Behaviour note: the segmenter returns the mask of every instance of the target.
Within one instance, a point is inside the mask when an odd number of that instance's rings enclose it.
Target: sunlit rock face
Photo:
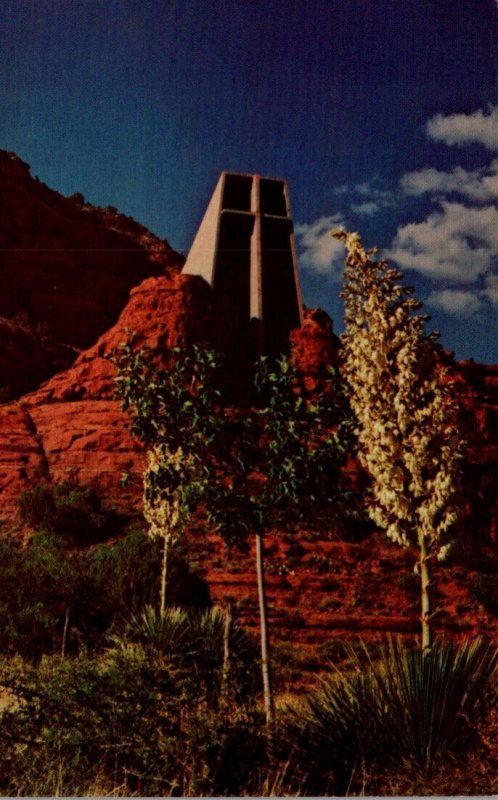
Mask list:
[[[147,277],[181,269],[183,258],[142,226],[110,207],[105,209],[93,207],[79,194],[67,198],[50,189],[30,174],[29,166],[12,153],[0,151],[0,282],[0,398],[17,397],[72,363],[81,348],[87,348],[116,321],[128,298],[130,290]]]
[[[4,383],[14,384],[18,372],[29,377],[22,398],[0,405],[0,514],[5,532],[15,520],[19,493],[41,481],[56,483],[69,479],[96,488],[105,506],[129,514],[141,511],[143,450],[128,434],[127,420],[114,397],[115,368],[108,358],[132,331],[136,343],[151,348],[159,357],[165,348],[199,342],[228,354],[230,368],[225,375],[225,388],[233,399],[248,380],[251,348],[243,349],[249,338],[243,325],[230,333],[229,308],[202,277],[180,273],[181,258],[133,222],[112,211],[93,210],[77,197],[68,201],[30,178],[28,167],[8,154],[0,154],[0,185],[16,198],[16,222],[0,221],[0,235],[13,251],[0,268],[6,289],[0,331],[0,369]],[[374,638],[389,632],[413,637],[419,626],[416,598],[410,596],[400,577],[411,583],[414,554],[388,544],[381,533],[345,542],[333,527],[318,533],[306,530],[273,532],[266,541],[271,622],[275,638],[305,646],[325,643],[331,636]],[[464,476],[465,530],[479,543],[498,543],[498,367],[464,362],[454,364],[455,391],[461,399],[467,451]],[[189,549],[208,577],[214,602],[222,602],[229,596],[237,597],[241,621],[251,627],[257,625],[257,600],[251,553],[225,557],[219,538],[208,532],[191,534]],[[39,261],[13,252],[21,228],[29,243],[42,243],[48,252],[52,234],[37,218],[43,202],[51,211],[45,214],[58,232],[67,224],[67,242],[91,242],[89,230],[100,230],[108,242],[145,240],[148,252],[133,245],[131,256],[109,252],[87,263],[82,255],[68,254],[47,257],[52,277],[58,277],[51,295],[28,288],[40,274]],[[340,369],[340,346],[327,313],[317,310],[305,311],[302,324],[289,333],[289,353],[309,393],[317,389],[331,366]],[[442,606],[448,611],[434,620],[440,631],[498,636],[498,627],[468,595],[469,570],[460,567],[441,569],[437,577]],[[358,466],[350,459],[348,469],[353,476]],[[120,483],[123,472],[131,477],[125,487]],[[86,220],[82,232],[77,233],[80,220]],[[87,268],[90,276],[77,283]],[[25,315],[33,314],[33,325]]]

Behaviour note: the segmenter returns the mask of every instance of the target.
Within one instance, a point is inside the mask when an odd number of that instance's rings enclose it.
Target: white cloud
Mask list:
[[[403,269],[412,269],[435,281],[443,281],[447,284],[471,284],[498,265],[498,208],[491,206],[476,208],[470,208],[458,203],[443,201],[440,210],[431,214],[425,221],[418,223],[410,223],[399,227],[388,255]]]
[[[443,194],[456,193],[468,199],[479,202],[489,202],[498,201],[498,159],[494,159],[489,166],[471,171],[467,171],[461,167],[456,167],[450,172],[439,171],[433,168],[429,168],[405,174],[401,179],[400,184],[401,189],[406,195],[419,196],[426,194]]]
[[[376,213],[381,209],[378,203],[373,201],[366,201],[360,204],[353,204],[351,207],[351,211],[359,215],[365,215],[370,216]]]
[[[399,208],[400,202],[408,197],[427,197],[434,202],[433,210],[424,220],[400,225],[386,256],[405,270],[414,270],[434,284],[426,304],[451,316],[470,317],[492,305],[498,311],[498,156],[488,163],[472,170],[457,166],[447,171],[431,167],[404,174],[396,191],[388,191],[379,177],[353,186],[339,186],[333,191],[344,204],[348,203],[350,212],[359,216],[373,215],[386,208]],[[426,132],[431,139],[450,145],[463,145],[477,143],[498,154],[498,107],[469,114],[436,115],[427,122]],[[341,225],[344,218],[339,214],[323,217],[309,224],[296,226],[296,240],[301,251],[300,262],[305,268],[340,279],[344,254],[342,245],[330,237],[330,230]]]
[[[426,300],[427,305],[433,307],[438,308],[449,315],[455,315],[463,317],[471,317],[482,309],[483,305],[482,301],[476,292],[471,290],[447,289],[433,291]]]
[[[498,274],[491,274],[486,277],[485,282],[485,287],[482,292],[482,296],[486,298],[486,300],[498,309]]]
[[[349,185],[339,185],[333,189],[333,193],[338,196],[348,196],[351,210],[359,215],[377,213],[381,208],[394,206],[396,202],[396,193],[382,187],[382,182],[378,177],[374,177],[371,181]]]
[[[461,146],[472,143],[478,143],[494,152],[498,152],[498,108],[491,108],[487,114],[480,110],[468,115],[464,114],[454,114],[446,116],[439,114],[430,119],[427,123],[426,129],[430,138],[437,141],[441,141],[449,145],[457,145]]]
[[[400,181],[400,191],[406,196],[420,197],[428,194],[437,203],[437,207],[423,222],[412,222],[399,227],[388,255],[402,268],[414,270],[439,285],[429,296],[427,303],[449,314],[471,317],[488,304],[498,306],[498,158],[494,158],[489,164],[470,171],[458,165],[448,172],[430,167],[405,174]],[[428,121],[426,128],[429,137],[449,145],[462,145],[479,143],[494,152],[498,152],[498,108],[492,108],[486,113],[480,110],[472,114],[437,115]]]
[[[329,274],[333,277],[338,278],[342,271],[344,256],[344,245],[332,237],[330,231],[343,225],[343,218],[339,213],[329,216],[324,216],[309,224],[296,224],[295,229],[296,240],[300,253],[299,260],[301,265],[309,270],[323,274]]]
[[[367,198],[366,202],[370,203],[375,202],[378,208],[383,207],[389,207],[395,204],[396,200],[396,196],[392,191],[379,187],[380,180],[376,178],[371,181],[357,184],[353,187],[353,193],[362,198]]]

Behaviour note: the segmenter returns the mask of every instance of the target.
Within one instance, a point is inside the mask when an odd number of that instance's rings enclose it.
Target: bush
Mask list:
[[[356,667],[347,671],[338,670],[297,709],[288,709],[282,731],[283,739],[300,769],[306,789],[317,794],[333,792],[343,794],[350,789],[361,770],[395,771],[407,765],[413,770],[429,775],[448,755],[461,753],[469,749],[476,738],[476,724],[489,698],[489,687],[497,666],[497,651],[479,641],[473,643],[437,645],[425,657],[421,650],[411,650],[401,643],[391,644],[377,661],[368,661],[367,668],[356,659]],[[349,661],[355,662],[354,652]]]
[[[36,531],[46,531],[57,535],[65,545],[80,546],[102,541],[119,532],[122,524],[114,511],[103,511],[98,494],[91,487],[81,487],[72,481],[66,481],[52,486],[40,484],[29,490],[22,492],[18,500],[18,509],[20,520]]]
[[[134,650],[116,651],[92,660],[85,657],[67,660],[46,656],[36,668],[17,661],[3,664],[2,684],[9,690],[11,702],[2,715],[3,746],[0,755],[0,792],[11,795],[70,796],[88,794],[108,794],[154,796],[224,794],[237,794],[256,766],[262,751],[262,741],[256,730],[259,720],[246,714],[242,708],[233,706],[220,714],[211,708],[194,675],[180,677],[168,662]]]
[[[32,489],[21,492],[18,499],[18,509],[20,520],[32,528],[36,530],[44,529],[51,530],[53,526],[56,509],[52,491],[48,485],[44,484],[39,484]]]
[[[40,534],[24,547],[14,540],[0,540],[0,562],[2,566],[2,580],[0,584],[0,652],[20,654],[27,658],[38,659],[45,653],[66,651],[75,655],[83,646],[91,651],[103,647],[106,632],[119,618],[129,615],[130,608],[138,608],[157,600],[161,558],[160,543],[152,540],[141,531],[133,531],[113,544],[104,543],[87,550],[68,552],[61,547],[59,539],[52,534]],[[170,561],[171,596],[177,602],[193,608],[205,608],[209,603],[209,592],[206,582],[192,571],[181,552],[173,551]]]
[[[468,590],[470,597],[482,604],[491,614],[498,615],[498,575],[494,574],[479,574],[473,579],[469,585]]]

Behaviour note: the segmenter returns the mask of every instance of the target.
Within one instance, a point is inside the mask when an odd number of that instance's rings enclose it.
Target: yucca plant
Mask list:
[[[191,617],[193,652],[194,666],[203,674],[217,691],[224,689],[232,696],[241,699],[255,691],[259,683],[257,676],[259,662],[257,646],[248,633],[235,622],[230,627],[228,646],[228,659],[225,663],[224,641],[225,637],[226,614],[220,607],[214,607]]]
[[[223,657],[223,646],[226,618],[224,611],[219,607],[215,607],[191,616],[191,620],[193,636],[197,653],[202,653],[212,658],[215,663],[221,664]],[[230,650],[233,657],[242,657],[248,653],[254,658],[254,643],[245,630],[236,623],[231,625],[230,640]]]
[[[429,655],[391,643],[386,659],[371,665],[372,678],[376,683],[379,694],[391,711],[391,720],[396,714],[396,726],[387,728],[389,734],[385,739],[386,747],[390,746],[394,757],[414,764],[429,772],[446,753],[456,753],[472,744],[475,732],[475,724],[491,697],[491,683],[497,667],[497,651],[493,646],[484,644],[481,639],[461,644],[443,643],[433,649]]]
[[[131,614],[122,631],[116,633],[110,637],[114,645],[123,646],[131,642],[139,644],[157,654],[167,655],[172,658],[182,660],[191,653],[192,645],[192,635],[189,614],[181,608],[166,608],[163,614],[153,606],[146,605],[142,611]]]
[[[283,724],[283,738],[293,749],[309,789],[318,793],[331,790],[344,792],[354,779],[355,771],[388,768],[392,770],[410,767],[429,775],[445,756],[458,754],[470,748],[476,740],[476,722],[492,701],[498,661],[496,649],[480,640],[460,644],[436,643],[428,654],[399,642],[390,642],[375,661],[370,659],[365,647],[366,661],[353,649],[349,655],[350,667],[348,671],[337,670],[296,709],[288,709]]]
[[[196,674],[198,682],[210,687],[211,698],[216,702],[224,681],[230,695],[240,700],[254,693],[257,687],[258,652],[254,642],[244,629],[235,623],[231,625],[229,640],[229,662],[224,665],[225,614],[221,608],[215,607],[202,612],[190,612],[181,608],[166,608],[163,613],[153,606],[146,606],[142,611],[131,614],[123,628],[110,636],[113,647],[125,648],[131,644],[139,645],[154,656],[166,656],[177,667],[186,669]]]

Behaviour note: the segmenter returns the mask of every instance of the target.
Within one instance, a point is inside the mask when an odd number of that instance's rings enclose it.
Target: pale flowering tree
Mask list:
[[[425,335],[424,328],[427,317],[418,313],[422,304],[412,297],[413,288],[401,285],[402,273],[389,267],[388,261],[374,261],[375,250],[365,250],[358,234],[333,230],[332,235],[344,242],[348,253],[345,264],[343,297],[345,303],[344,374],[349,390],[350,403],[358,422],[357,431],[359,460],[372,477],[373,502],[370,509],[371,516],[393,542],[403,546],[417,545],[419,549],[418,569],[421,581],[422,648],[428,650],[431,644],[430,575],[429,560],[441,553],[447,533],[457,518],[456,487],[461,459],[461,442],[458,431],[456,405],[450,394],[449,377],[438,356],[435,334]]]
[[[143,511],[152,538],[160,537],[163,541],[160,587],[160,614],[164,615],[167,597],[167,580],[168,558],[171,546],[182,534],[198,507],[213,477],[213,445],[220,428],[218,404],[219,393],[213,383],[218,364],[215,354],[195,345],[182,351],[176,348],[163,352],[161,360],[155,353],[142,349],[137,351],[133,345],[133,338],[129,338],[114,355],[113,360],[118,368],[116,383],[117,394],[122,399],[122,408],[131,412],[131,433],[140,439],[147,452],[147,462],[143,477]]]
[[[147,464],[143,477],[143,514],[149,525],[149,535],[153,538],[160,537],[163,541],[160,586],[160,615],[164,616],[166,606],[168,559],[170,547],[180,536],[190,515],[191,504],[188,490],[194,475],[194,461],[191,456],[185,454],[182,447],[171,450],[163,444],[153,445],[147,454]]]
[[[161,537],[164,543],[161,587],[161,610],[165,607],[168,551],[171,544],[182,532],[197,510],[206,515],[208,521],[229,545],[243,544],[251,535],[255,537],[257,586],[260,615],[262,680],[268,739],[272,740],[274,724],[264,566],[264,535],[273,528],[309,519],[320,510],[330,512],[337,507],[340,488],[339,466],[345,453],[343,438],[347,425],[337,382],[327,379],[311,399],[304,394],[295,369],[283,355],[274,365],[262,358],[256,371],[254,391],[243,408],[223,406],[216,384],[219,363],[213,353],[194,346],[191,353],[174,351],[167,369],[159,368],[151,352],[134,350],[132,341],[127,341],[113,359],[119,370],[115,383],[124,409],[131,411],[131,430],[147,448],[147,464],[144,475],[144,515],[149,523],[151,535]]]

